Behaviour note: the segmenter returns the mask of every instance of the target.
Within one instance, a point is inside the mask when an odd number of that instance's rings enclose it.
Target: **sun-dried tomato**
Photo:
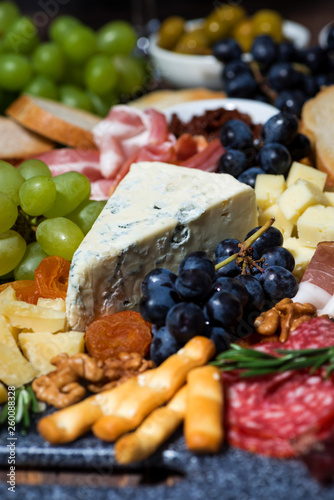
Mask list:
[[[37,304],[38,298],[42,297],[41,296],[38,291],[36,285],[35,281],[31,280],[20,280],[16,281],[10,282],[4,284],[0,286],[0,294],[4,290],[9,286],[10,286],[15,290],[17,299],[25,301],[32,304]]]
[[[65,299],[67,292],[69,274],[70,266],[70,262],[61,257],[55,256],[50,256],[43,259],[35,271],[35,280],[37,289],[42,297],[51,299],[60,298]]]
[[[85,334],[86,347],[91,357],[104,360],[114,356],[118,353],[122,352],[136,352],[143,356],[147,354],[152,339],[151,332],[151,324],[144,320],[138,312],[130,311],[124,311],[114,314],[101,317],[92,322],[88,327]]]

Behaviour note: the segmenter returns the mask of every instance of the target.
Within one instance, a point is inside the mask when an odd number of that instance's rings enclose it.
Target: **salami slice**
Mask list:
[[[230,443],[245,449],[270,456],[281,457],[289,457],[298,455],[310,444],[326,438],[332,431],[334,427],[334,376],[324,380],[324,370],[320,369],[311,376],[307,370],[291,371],[246,379],[241,379],[239,373],[231,372],[223,374],[224,383],[226,390],[226,414],[227,436]],[[334,345],[334,324],[326,318],[315,318],[299,326],[284,345],[278,342],[258,344],[253,347],[269,353],[275,353],[275,349],[299,349],[328,347]]]

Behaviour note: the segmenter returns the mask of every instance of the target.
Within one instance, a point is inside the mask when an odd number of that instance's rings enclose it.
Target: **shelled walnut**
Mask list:
[[[139,353],[132,353],[122,352],[115,356],[104,361],[94,359],[87,354],[81,353],[70,357],[64,353],[57,356],[50,361],[56,368],[56,370],[37,378],[33,381],[32,386],[37,398],[57,408],[63,408],[79,401],[86,395],[87,389],[92,392],[100,392],[107,389],[110,389],[126,381],[126,380],[155,366],[153,362],[144,358]]]
[[[279,302],[271,309],[258,316],[254,322],[255,330],[259,334],[267,336],[278,335],[280,342],[284,342],[288,339],[290,331],[294,330],[302,323],[309,320],[317,315],[317,311],[316,307],[309,303],[302,304],[296,302],[295,304],[290,298],[285,298]]]

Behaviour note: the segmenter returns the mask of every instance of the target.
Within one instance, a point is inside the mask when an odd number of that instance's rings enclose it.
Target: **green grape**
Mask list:
[[[37,47],[33,53],[32,62],[32,66],[35,72],[57,82],[62,78],[64,72],[65,66],[65,59],[62,52],[60,48],[56,43],[52,42],[45,42]]]
[[[65,65],[65,69],[62,81],[65,84],[74,85],[74,86],[82,88],[84,80],[84,73],[85,69],[84,65],[79,65],[72,62],[67,61]]]
[[[19,173],[17,169],[7,162],[0,160],[0,192],[5,193],[10,196],[17,205],[19,204],[19,187],[23,184],[24,180],[20,173]]]
[[[123,55],[127,55],[131,53],[135,46],[137,37],[134,29],[129,23],[121,20],[106,23],[98,32],[97,37],[97,46],[99,51],[110,55],[114,55],[118,54]]]
[[[48,31],[50,39],[60,44],[65,35],[74,28],[82,25],[78,19],[72,16],[68,15],[59,16],[54,20],[51,23]]]
[[[37,75],[27,84],[23,90],[23,93],[46,98],[56,100],[58,99],[59,95],[58,89],[55,83],[50,78],[41,75]]]
[[[15,3],[8,1],[4,1],[0,2],[0,36],[2,36],[8,28],[21,14],[19,9],[15,4]]]
[[[91,101],[93,108],[93,112],[97,114],[102,117],[108,116],[107,115],[111,107],[108,103],[109,99],[109,93],[107,98],[106,96],[100,97],[100,96],[89,91],[87,91],[87,95],[88,95]]]
[[[117,87],[120,94],[125,95],[130,95],[141,89],[142,87],[145,76],[145,71],[143,66],[141,62],[137,59],[133,57],[129,56],[123,56],[120,55],[112,57],[112,61],[117,71],[118,79]]]
[[[79,206],[81,202],[89,198],[90,194],[90,182],[84,175],[78,172],[71,171],[53,177],[57,192],[55,201],[52,207],[43,213],[47,218],[61,217],[73,211]]]
[[[40,160],[36,159],[31,159],[22,162],[17,168],[17,169],[25,181],[32,177],[39,176],[45,176],[51,178],[52,176],[51,172],[47,164]]]
[[[84,234],[87,234],[90,229],[104,207],[107,201],[85,200],[71,213],[67,214],[67,218],[71,220],[80,227]]]
[[[7,274],[11,271],[18,265],[22,258],[25,252],[26,247],[26,243],[23,237],[17,232],[12,230],[9,230],[0,234],[0,276]]]
[[[7,52],[13,52],[23,54],[30,54],[40,42],[37,32],[37,29],[32,21],[27,17],[21,17],[17,19],[9,26],[4,38],[4,47]]]
[[[36,237],[37,241],[44,251],[49,255],[53,255],[60,256],[70,261],[72,258],[75,251],[78,247],[83,239],[84,235],[80,228],[72,221],[63,217],[59,217],[45,220],[38,225],[36,233]]]
[[[14,276],[15,280],[34,280],[35,278],[34,274],[35,270],[43,259],[49,255],[41,248],[38,242],[33,242],[28,245],[25,251],[23,258],[15,268],[14,271]]]
[[[12,198],[6,194],[0,191],[0,233],[8,231],[14,224],[18,216],[18,211],[17,206]]]
[[[62,85],[59,90],[60,90],[60,101],[66,105],[71,107],[78,108],[91,112],[93,111],[93,106],[91,100],[86,92],[78,87],[71,85]]]
[[[117,81],[117,73],[109,57],[102,55],[94,55],[88,60],[85,70],[85,83],[88,89],[92,92],[98,95],[103,95],[107,93],[113,89],[116,85]]]
[[[32,71],[31,65],[29,61],[25,56],[18,54],[0,54],[0,88],[11,91],[15,91],[21,89],[27,84],[31,77]]]
[[[63,51],[66,57],[71,61],[80,64],[85,62],[96,50],[96,39],[94,31],[89,28],[85,26],[77,26],[65,33],[60,43]]]
[[[21,207],[28,215],[35,216],[43,214],[52,207],[56,199],[57,192],[55,183],[52,178],[44,176],[35,176],[25,181],[21,186],[19,192],[20,203]]]

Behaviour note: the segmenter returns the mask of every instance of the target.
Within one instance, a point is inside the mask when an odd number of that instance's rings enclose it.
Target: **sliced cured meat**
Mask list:
[[[215,139],[211,142],[210,142],[206,148],[189,158],[185,161],[180,163],[180,165],[191,168],[196,168],[207,171],[215,171],[217,168],[218,161],[221,156],[225,151],[219,139]]]
[[[85,175],[91,182],[102,178],[100,167],[100,153],[95,150],[89,150],[65,148],[60,148],[34,157],[46,163],[49,167],[53,176],[61,174],[70,171],[76,171]]]
[[[251,451],[277,457],[285,457],[296,456],[308,446],[329,436],[334,426],[334,376],[324,380],[324,370],[320,369],[311,376],[307,370],[290,371],[246,379],[240,377],[239,372],[227,372],[223,374],[224,385],[226,389],[226,424],[228,441],[232,444]],[[283,348],[289,350],[326,347],[334,345],[334,324],[326,318],[315,318],[300,325],[290,336]],[[282,349],[282,344],[277,342],[254,345],[254,348],[268,353],[275,354],[277,349]]]

